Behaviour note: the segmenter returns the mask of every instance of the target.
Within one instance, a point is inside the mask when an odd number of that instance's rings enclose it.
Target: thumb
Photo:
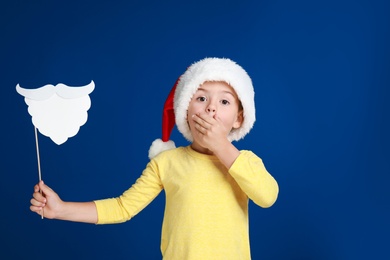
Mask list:
[[[47,195],[51,193],[52,192],[54,191],[41,180],[39,183],[39,187],[42,192]]]

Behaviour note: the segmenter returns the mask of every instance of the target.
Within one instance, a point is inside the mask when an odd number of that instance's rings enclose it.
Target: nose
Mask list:
[[[207,114],[208,113],[212,113],[212,114],[216,113],[216,108],[213,104],[209,104],[207,108],[206,109]]]

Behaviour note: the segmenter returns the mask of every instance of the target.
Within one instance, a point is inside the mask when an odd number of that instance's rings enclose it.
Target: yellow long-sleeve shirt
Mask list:
[[[269,207],[276,201],[278,194],[278,185],[274,178],[267,172],[260,158],[250,151],[242,151],[230,169],[226,169],[219,161],[217,157],[198,153],[189,146],[174,149],[162,153],[150,161],[140,177],[132,187],[123,193],[121,197],[95,201],[98,213],[98,224],[117,223],[129,220],[145,207],[164,189],[166,196],[166,204],[162,229],[161,248],[163,259],[170,260],[198,260],[217,259],[230,260],[250,259],[250,251],[248,225],[248,197],[261,207]]]

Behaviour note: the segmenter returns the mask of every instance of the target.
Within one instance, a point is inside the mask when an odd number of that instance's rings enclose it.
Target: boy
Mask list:
[[[30,209],[39,214],[44,212],[44,217],[73,221],[102,224],[123,222],[132,218],[145,207],[164,189],[166,196],[166,203],[162,228],[161,251],[164,259],[224,259],[250,259],[250,251],[248,225],[248,197],[261,207],[270,207],[276,201],[279,189],[277,183],[265,168],[260,158],[250,151],[239,151],[231,142],[243,138],[251,129],[255,120],[254,93],[251,80],[245,71],[239,65],[228,59],[206,58],[191,65],[174,86],[164,106],[163,129],[163,140],[159,139],[153,142],[149,152],[150,161],[140,177],[132,187],[116,198],[80,203],[62,201],[57,194],[42,182],[35,186]],[[178,129],[192,145],[175,148],[173,141],[167,141],[175,122]]]

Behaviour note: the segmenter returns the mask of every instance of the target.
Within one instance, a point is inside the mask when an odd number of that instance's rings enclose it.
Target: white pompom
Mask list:
[[[160,153],[164,151],[176,148],[176,147],[174,142],[170,140],[166,142],[165,142],[160,139],[156,139],[152,144],[149,150],[148,157],[149,155],[149,159],[151,159],[158,155]]]

